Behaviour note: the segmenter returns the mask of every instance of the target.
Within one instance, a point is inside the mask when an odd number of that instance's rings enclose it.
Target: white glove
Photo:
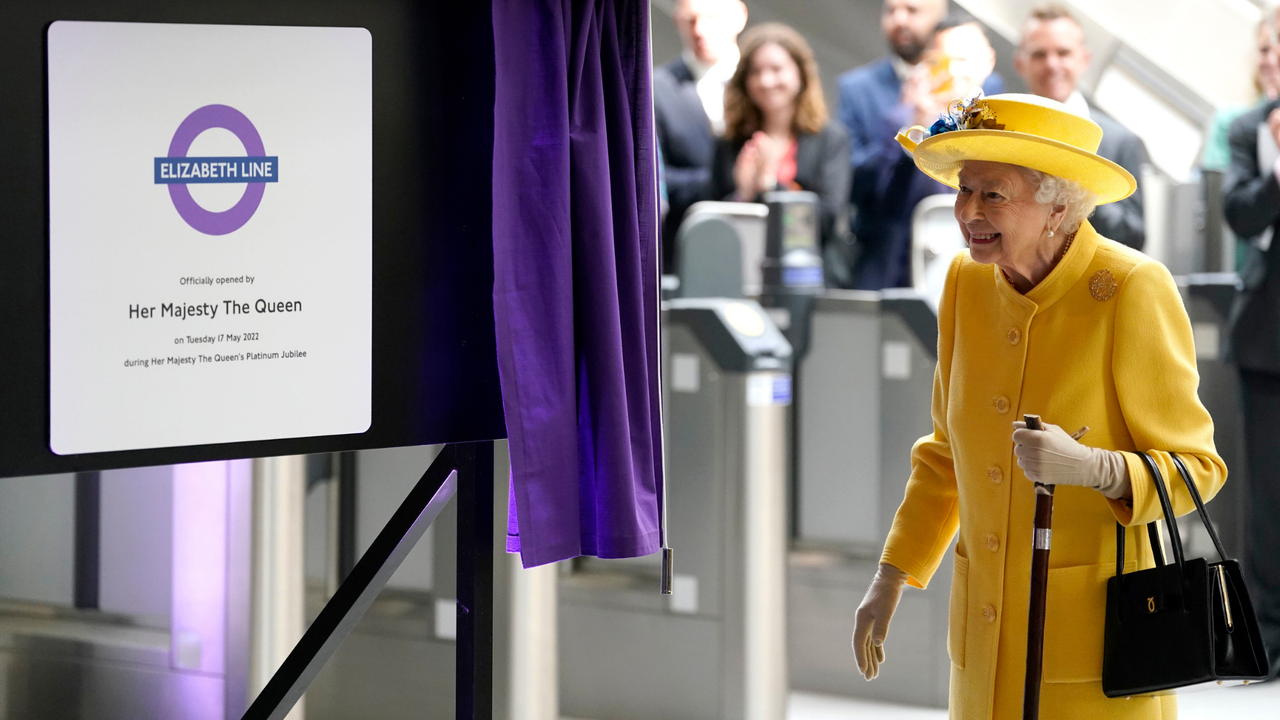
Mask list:
[[[1084,446],[1057,425],[1044,423],[1044,430],[1028,430],[1024,421],[1013,422],[1015,428],[1013,438],[1018,465],[1031,480],[1045,484],[1058,485],[1070,485],[1093,488],[1113,500],[1130,496],[1131,490],[1126,461],[1119,452]]]
[[[883,643],[887,635],[890,621],[900,601],[908,575],[896,567],[885,563],[881,563],[856,614],[856,623],[852,638],[852,647],[859,670],[868,681],[877,677],[879,666],[885,659]]]

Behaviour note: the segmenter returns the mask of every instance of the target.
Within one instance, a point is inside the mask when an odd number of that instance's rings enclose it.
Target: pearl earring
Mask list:
[[[1049,230],[1048,233],[1048,237],[1054,237],[1055,233],[1053,230]]]

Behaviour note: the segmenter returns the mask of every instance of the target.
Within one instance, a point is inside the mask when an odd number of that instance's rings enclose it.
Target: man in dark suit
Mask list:
[[[1141,184],[1142,166],[1150,162],[1144,143],[1132,132],[1087,102],[1076,85],[1087,71],[1092,58],[1081,25],[1064,7],[1055,2],[1034,8],[1024,25],[1020,45],[1015,58],[1015,68],[1034,94],[1064,103],[1075,113],[1093,120],[1103,129],[1103,137],[1097,154],[1122,166],[1139,181],[1138,189],[1129,197],[1119,202],[1099,206],[1089,221],[1099,234],[1139,250],[1145,245],[1145,230]]]
[[[1275,520],[1280,511],[1280,373],[1280,248],[1276,248],[1280,227],[1280,133],[1280,101],[1273,101],[1245,112],[1230,125],[1228,136],[1232,162],[1224,185],[1224,213],[1237,237],[1252,238],[1247,261],[1241,273],[1242,291],[1231,314],[1231,356],[1240,371],[1248,462],[1249,522],[1246,559],[1255,608],[1272,664],[1272,677],[1280,670],[1280,541],[1280,525]]]
[[[693,203],[705,198],[717,137],[723,130],[723,92],[738,63],[737,37],[746,25],[747,11],[741,0],[680,0],[673,16],[683,44],[681,58],[655,70],[652,79],[657,136],[663,161],[662,171],[668,194],[668,209],[663,222],[663,266],[666,273],[674,272],[675,236],[686,211]]]
[[[839,79],[839,118],[850,133],[852,176],[850,200],[855,207],[852,230],[857,244],[851,248],[827,246],[825,256],[829,284],[860,289],[878,289],[910,285],[911,216],[917,203],[925,196],[952,191],[922,174],[893,139],[899,130],[912,125],[930,126],[945,109],[947,103],[980,84],[988,96],[1003,91],[1003,80],[993,72],[995,54],[975,19],[962,13],[947,16],[947,0],[885,0],[881,20],[882,30],[894,53],[890,56],[843,74]],[[931,62],[930,58],[946,58],[946,62]]]

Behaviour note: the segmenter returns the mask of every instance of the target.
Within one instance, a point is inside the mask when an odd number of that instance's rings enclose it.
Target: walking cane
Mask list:
[[[1038,720],[1039,701],[1043,654],[1044,629],[1051,536],[1051,528],[1055,486],[1035,482],[1036,501],[1034,522],[1033,545],[1027,642],[1027,659],[1024,694],[1023,720]],[[1039,415],[1025,414],[1024,421],[1029,430],[1044,430]]]
[[[1044,633],[1053,507],[1055,486],[1035,482],[1036,501],[1034,523],[1033,546],[1027,642],[1027,660],[1024,693],[1023,720],[1038,720],[1039,701],[1042,672]],[[1028,430],[1044,430],[1039,415],[1026,414],[1024,420]],[[1089,428],[1085,427],[1073,434],[1073,439],[1079,440]]]

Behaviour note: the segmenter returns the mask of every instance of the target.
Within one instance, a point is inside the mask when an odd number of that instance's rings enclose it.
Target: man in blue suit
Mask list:
[[[857,243],[851,247],[827,247],[828,284],[863,289],[910,286],[910,239],[912,210],[922,197],[950,191],[916,169],[911,158],[892,140],[900,129],[916,124],[928,126],[945,110],[946,102],[971,91],[964,85],[980,83],[987,95],[1003,92],[1003,79],[991,72],[995,55],[975,19],[965,14],[947,15],[947,0],[885,0],[880,25],[893,54],[868,65],[850,71],[839,77],[839,117],[848,130],[851,140],[852,202],[856,208],[852,229]]]

